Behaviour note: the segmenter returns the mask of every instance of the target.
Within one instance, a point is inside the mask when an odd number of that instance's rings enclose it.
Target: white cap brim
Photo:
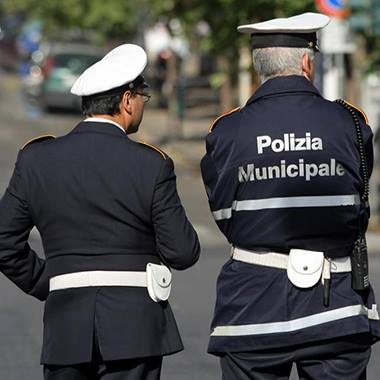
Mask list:
[[[71,88],[71,93],[80,96],[88,96],[104,92],[131,82],[137,78],[142,73],[146,66],[147,62],[147,55],[143,48],[137,45],[131,44],[123,44],[112,50],[99,61],[94,64],[82,73]]]
[[[310,12],[287,18],[280,18],[258,23],[242,25],[237,27],[237,30],[242,33],[248,34],[271,33],[310,33],[315,32],[326,26],[330,21],[330,17],[323,14]]]

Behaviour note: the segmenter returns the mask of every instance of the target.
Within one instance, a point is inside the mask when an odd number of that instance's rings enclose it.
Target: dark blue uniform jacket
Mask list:
[[[0,270],[23,290],[41,299],[47,298],[45,306],[42,363],[55,364],[71,364],[91,361],[94,330],[104,359],[109,360],[169,354],[182,349],[182,343],[168,302],[155,303],[150,299],[146,288],[122,287],[95,287],[60,290],[47,294],[48,279],[54,275],[91,270],[144,271],[148,262],[158,263],[162,262],[172,268],[182,270],[194,264],[199,257],[199,244],[197,236],[186,216],[177,193],[172,159],[151,147],[130,140],[124,132],[108,122],[80,122],[70,134],[56,139],[30,144],[20,151],[10,184],[0,203]],[[42,238],[46,261],[39,258],[26,242],[32,226],[37,226]]]
[[[360,173],[360,163],[354,123],[350,113],[338,104],[325,100],[308,80],[300,76],[288,76],[271,79],[261,85],[244,107],[219,118],[212,127],[206,141],[207,152],[201,163],[202,174],[213,216],[219,228],[233,246],[253,251],[287,253],[293,248],[325,252],[325,256],[332,258],[349,256],[359,232],[359,214],[363,212],[366,225],[370,211],[360,205],[360,195],[363,185]],[[320,283],[306,290],[295,287],[288,281],[285,270],[260,266],[229,260],[224,266],[218,279],[217,298],[209,348],[209,352],[244,351],[280,347],[364,332],[378,336],[380,329],[372,289],[366,299],[351,289],[351,273],[332,273],[332,287],[329,307],[323,307],[323,288]],[[372,133],[363,114],[359,113],[369,174],[372,170]]]

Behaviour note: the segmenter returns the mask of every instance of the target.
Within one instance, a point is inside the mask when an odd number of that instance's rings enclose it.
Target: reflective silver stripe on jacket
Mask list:
[[[230,208],[221,209],[213,212],[214,219],[217,220],[229,219],[232,215],[232,211],[248,211],[268,209],[287,208],[310,207],[325,207],[360,205],[360,194],[352,194],[350,195],[315,196],[284,197],[270,198],[238,201],[234,200]]]
[[[367,315],[369,319],[379,320],[379,316],[375,305],[372,305],[372,309],[368,309],[364,306],[359,304],[332,310],[288,321],[256,324],[221,326],[216,326],[210,336],[240,336],[255,335],[290,332],[331,322],[350,317],[353,317],[361,315]]]

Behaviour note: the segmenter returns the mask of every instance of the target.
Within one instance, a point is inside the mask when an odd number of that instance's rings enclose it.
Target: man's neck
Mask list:
[[[87,121],[107,121],[113,124],[122,130],[126,133],[126,129],[124,127],[122,122],[119,117],[106,114],[95,114],[90,116],[89,116],[84,120]]]

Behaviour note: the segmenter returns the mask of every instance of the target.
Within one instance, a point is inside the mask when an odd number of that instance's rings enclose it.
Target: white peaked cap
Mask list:
[[[287,18],[279,18],[257,23],[238,26],[238,31],[242,33],[252,34],[269,33],[310,33],[315,32],[324,27],[330,22],[330,17],[323,14],[309,12]]]
[[[80,96],[87,96],[97,94],[116,88],[134,81],[142,73],[146,66],[147,62],[147,55],[143,48],[134,44],[124,44],[115,48],[105,55],[102,59],[91,66],[82,73],[71,88],[71,93]]]

